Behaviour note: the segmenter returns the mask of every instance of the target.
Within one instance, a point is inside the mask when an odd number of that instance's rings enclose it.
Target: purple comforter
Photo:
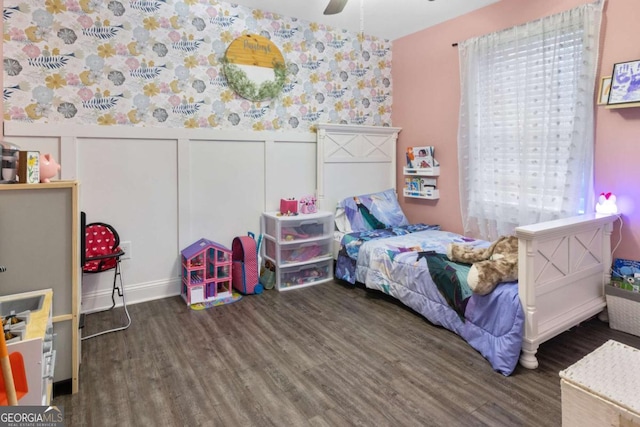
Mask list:
[[[428,270],[426,258],[417,256],[421,251],[433,251],[446,254],[446,247],[450,242],[465,243],[479,247],[486,246],[488,242],[466,238],[454,233],[435,230],[427,230],[404,235],[364,241],[345,236],[338,260],[338,266],[351,264],[355,256],[355,270],[336,268],[336,277],[352,282],[357,281],[372,289],[377,289],[396,298],[422,315],[434,324],[442,326],[458,334],[487,359],[495,370],[509,376],[518,363],[523,338],[524,316],[519,299],[517,282],[504,283],[497,286],[493,292],[484,296],[471,294],[467,300],[463,318],[449,305],[435,284]],[[341,260],[340,257],[349,257],[351,261]]]

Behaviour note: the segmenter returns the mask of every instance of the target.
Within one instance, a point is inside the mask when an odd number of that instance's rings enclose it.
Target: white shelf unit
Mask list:
[[[436,180],[435,178],[439,176],[441,167],[437,166],[430,168],[410,168],[405,166],[403,169],[403,174],[405,177],[405,186],[403,190],[404,197],[435,200],[439,198],[439,190],[436,188],[425,188],[422,183],[412,188],[408,188],[406,180],[409,179],[423,179],[428,180],[429,185],[435,185]]]
[[[312,214],[302,214],[294,216],[281,216],[276,212],[264,212],[261,219],[261,229],[263,234],[262,253],[265,259],[271,260],[276,268],[276,282],[275,286],[278,291],[292,290],[323,283],[333,279],[333,257],[332,253],[333,235],[333,214],[329,212],[319,212]]]
[[[80,304],[80,234],[79,185],[76,181],[57,181],[43,184],[0,184],[0,263],[8,269],[0,275],[0,297],[8,295],[51,288],[56,298],[52,308],[52,319],[55,338],[54,347],[56,351],[54,383],[66,384],[70,380],[73,394],[78,392],[81,353],[79,324]],[[38,258],[37,268],[34,268],[33,252],[36,241],[38,254],[47,254]]]
[[[22,355],[28,391],[19,400],[18,405],[37,406],[49,406],[52,399],[52,392],[56,355],[53,342],[54,337],[52,317],[53,293],[52,289],[39,290],[0,297],[0,302],[10,304],[12,301],[37,297],[41,297],[43,301],[39,309],[30,311],[25,325],[19,329],[21,338],[16,341],[7,343],[7,349],[9,354],[16,352]],[[0,391],[4,393],[4,389]]]

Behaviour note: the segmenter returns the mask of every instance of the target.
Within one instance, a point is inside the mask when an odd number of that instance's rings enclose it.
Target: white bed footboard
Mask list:
[[[580,216],[546,222],[516,228],[516,235],[519,239],[519,294],[525,317],[525,327],[520,364],[532,370],[538,367],[536,353],[540,344],[601,312],[606,305],[604,286],[610,280],[611,254],[611,244],[610,239],[616,215],[587,214]]]
[[[617,215],[603,215],[595,213],[516,228],[515,234],[519,239],[519,295],[525,317],[525,328],[520,363],[527,368],[534,369],[538,367],[536,355],[539,345],[602,311],[606,305],[603,285],[609,282],[611,263],[611,245],[610,238]],[[337,202],[345,197],[396,188],[396,142],[400,128],[322,124],[318,124],[317,139],[317,171],[318,201],[323,209],[334,210]]]

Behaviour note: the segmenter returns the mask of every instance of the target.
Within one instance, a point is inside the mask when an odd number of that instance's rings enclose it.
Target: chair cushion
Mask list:
[[[110,227],[105,224],[89,224],[85,230],[85,263],[82,270],[87,273],[98,272],[108,270],[116,267],[118,257],[121,251],[118,246],[119,240]],[[108,256],[113,254],[113,258]],[[94,259],[98,257],[101,259]]]

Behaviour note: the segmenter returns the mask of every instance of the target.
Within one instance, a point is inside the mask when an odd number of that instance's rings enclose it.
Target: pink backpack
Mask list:
[[[257,245],[253,233],[249,232],[247,236],[241,236],[233,238],[232,247],[232,287],[243,294],[259,294],[263,292],[263,287],[259,282]]]

